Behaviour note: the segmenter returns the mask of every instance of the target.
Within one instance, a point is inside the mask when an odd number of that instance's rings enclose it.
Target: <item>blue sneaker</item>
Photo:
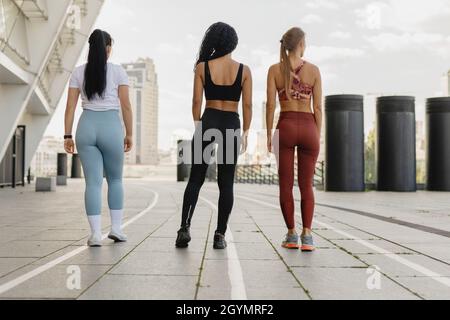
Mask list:
[[[310,236],[301,236],[301,240],[302,244],[301,247],[301,251],[306,252],[311,252],[315,250],[314,242],[313,239],[312,235],[308,235]]]
[[[284,248],[291,249],[295,249],[295,250],[299,249],[299,243],[298,245],[299,237],[297,234],[291,234],[293,235],[287,234],[285,239],[282,243],[282,247]]]

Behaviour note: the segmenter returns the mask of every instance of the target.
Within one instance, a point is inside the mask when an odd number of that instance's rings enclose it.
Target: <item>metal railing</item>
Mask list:
[[[278,169],[276,165],[268,164],[266,165],[238,165],[236,171],[235,183],[249,184],[272,185],[279,185]],[[320,187],[324,185],[324,161],[317,163],[314,178],[314,185]],[[297,177],[298,169],[297,163],[294,166],[294,176]],[[295,184],[298,185],[297,179],[295,179]]]
[[[238,165],[236,170],[235,181],[236,183],[253,184],[267,184],[271,185],[274,184],[278,184],[278,178],[277,167],[273,165],[267,164],[269,165]]]

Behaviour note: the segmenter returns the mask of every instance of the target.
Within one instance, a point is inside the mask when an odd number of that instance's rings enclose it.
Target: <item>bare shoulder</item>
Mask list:
[[[271,74],[277,74],[281,69],[280,67],[281,63],[277,63],[272,65],[269,67],[268,73]]]
[[[318,66],[314,64],[309,62],[308,60],[307,63],[307,64],[314,74],[316,75],[320,74],[320,70]]]
[[[195,73],[198,75],[202,75],[204,74],[205,62],[200,62],[195,68]]]
[[[250,67],[244,64],[243,65],[243,72],[245,76],[251,76],[251,71]]]

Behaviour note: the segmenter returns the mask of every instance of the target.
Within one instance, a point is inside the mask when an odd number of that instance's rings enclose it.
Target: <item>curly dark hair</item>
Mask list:
[[[233,27],[223,22],[218,22],[211,25],[206,31],[201,44],[199,52],[197,57],[196,66],[200,63],[219,58],[228,54],[234,51],[238,44],[238,35]]]

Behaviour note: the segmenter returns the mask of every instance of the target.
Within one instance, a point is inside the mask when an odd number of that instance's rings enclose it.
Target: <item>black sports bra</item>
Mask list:
[[[238,73],[235,82],[231,85],[217,85],[212,82],[208,61],[205,61],[205,82],[204,87],[206,100],[230,101],[239,102],[240,100],[242,89],[243,65],[244,64],[240,64]]]

